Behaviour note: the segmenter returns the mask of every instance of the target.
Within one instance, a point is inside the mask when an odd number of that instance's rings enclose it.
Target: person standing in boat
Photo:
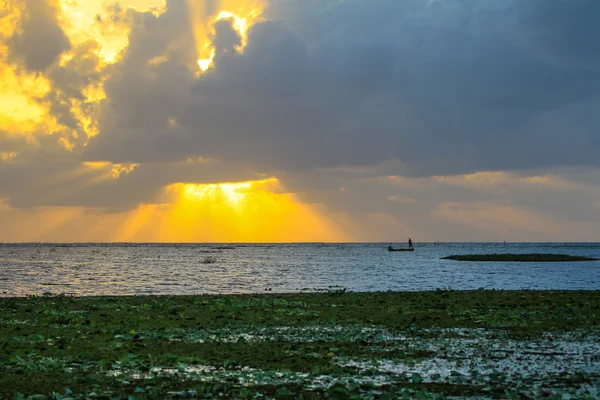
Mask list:
[[[411,238],[409,238],[408,241],[408,246],[409,250],[412,250],[413,248],[413,243]]]

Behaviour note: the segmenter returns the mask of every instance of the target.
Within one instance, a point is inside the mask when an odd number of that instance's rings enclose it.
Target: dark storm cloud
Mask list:
[[[244,52],[234,51],[240,40],[227,21],[217,23],[214,43],[216,54],[214,68],[195,79],[185,52],[172,52],[169,61],[158,66],[147,64],[150,57],[164,54],[165,48],[187,32],[173,27],[157,41],[158,29],[168,18],[156,18],[156,28],[132,33],[132,48],[116,75],[107,82],[108,92],[100,134],[90,146],[88,157],[118,161],[176,160],[192,154],[253,163],[260,171],[303,170],[319,167],[373,165],[396,158],[407,164],[408,173],[419,175],[463,173],[492,169],[516,169],[560,165],[599,164],[595,155],[600,87],[595,66],[596,42],[587,38],[600,36],[600,28],[588,22],[589,14],[600,17],[596,3],[549,0],[541,2],[513,1],[498,3],[475,1],[450,2],[349,1],[341,2],[273,1],[265,14],[272,19],[252,26]],[[134,76],[123,73],[135,65],[143,65],[141,72]],[[566,142],[572,144],[572,151],[563,151]],[[146,46],[153,51],[135,52]],[[580,13],[584,24],[577,25]],[[178,125],[167,125],[170,118]]]
[[[22,63],[28,70],[37,72],[44,71],[54,63],[62,53],[70,48],[70,44],[69,40],[59,24],[57,14],[57,4],[51,0],[24,0],[25,6],[21,23],[21,30],[9,39],[10,53],[12,58]]]
[[[600,15],[595,1],[534,0],[483,1],[311,0],[272,0],[265,11],[265,20],[250,27],[244,51],[238,51],[242,40],[228,19],[215,24],[213,43],[216,52],[213,68],[198,76],[196,46],[185,1],[167,1],[167,11],[159,17],[149,12],[128,11],[122,20],[131,26],[129,45],[118,63],[106,69],[105,95],[97,113],[99,132],[81,154],[83,160],[142,163],[141,167],[113,182],[104,182],[77,195],[56,197],[52,204],[106,205],[118,209],[131,206],[155,196],[163,186],[174,182],[237,181],[256,178],[258,173],[276,176],[303,200],[357,213],[387,212],[415,219],[429,215],[441,202],[489,201],[494,198],[526,205],[534,204],[534,193],[499,198],[499,193],[484,193],[474,188],[442,185],[396,187],[376,177],[391,175],[426,177],[492,170],[548,169],[563,166],[599,166],[600,88],[597,41],[588,38],[600,37],[600,26],[593,23]],[[70,96],[78,98],[80,83],[70,84],[67,71],[59,71],[53,79]],[[211,168],[180,167],[179,161],[198,156],[218,160]],[[13,205],[34,203],[32,192],[23,191],[11,201]],[[589,200],[591,191],[581,190],[577,194]],[[549,210],[556,211],[558,203],[547,202]],[[79,74],[86,83],[89,75]]]
[[[600,68],[600,43],[597,39],[599,33],[598,20],[600,13],[600,2],[592,0],[562,0],[546,1],[538,0],[536,1],[523,1],[519,4],[522,8],[520,22],[532,45],[536,47],[542,53],[560,65],[583,68],[596,69]]]

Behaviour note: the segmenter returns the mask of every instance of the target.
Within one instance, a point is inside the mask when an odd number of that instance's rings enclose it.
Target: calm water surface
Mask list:
[[[504,263],[458,262],[439,258],[454,254],[507,253],[560,253],[600,258],[600,243],[540,243],[530,244],[474,243],[416,244],[415,252],[387,252],[388,243],[370,244],[280,244],[266,245],[180,244],[113,244],[109,245],[93,244],[54,245],[50,244],[0,244],[0,296],[21,296],[47,292],[86,295],[198,294],[203,293],[263,293],[267,290],[278,292],[323,289],[338,286],[354,291],[425,290],[440,288],[465,289],[490,288],[503,289],[600,289],[600,261],[555,263]]]

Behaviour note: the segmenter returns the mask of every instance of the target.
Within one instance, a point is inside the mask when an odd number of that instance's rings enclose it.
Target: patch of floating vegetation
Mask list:
[[[173,296],[84,298],[57,296],[0,299],[0,398],[154,398],[369,398],[570,398],[598,398],[600,372],[600,291],[438,291],[405,293],[355,293],[337,290],[325,293],[316,293],[221,296]]]
[[[560,262],[583,261],[595,261],[599,259],[587,257],[558,254],[541,254],[537,253],[523,254],[517,254],[503,253],[499,254],[482,254],[460,255],[453,255],[440,258],[449,260],[464,261],[509,262]]]

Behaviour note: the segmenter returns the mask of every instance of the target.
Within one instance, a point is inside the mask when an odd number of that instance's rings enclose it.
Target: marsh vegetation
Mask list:
[[[9,398],[138,398],[337,398],[397,398],[402,396],[425,398],[463,397],[512,398],[571,395],[580,398],[596,398],[600,371],[600,291],[454,291],[359,293],[334,290],[323,293],[207,296],[95,297],[44,296],[23,298],[0,298],[0,398]]]

